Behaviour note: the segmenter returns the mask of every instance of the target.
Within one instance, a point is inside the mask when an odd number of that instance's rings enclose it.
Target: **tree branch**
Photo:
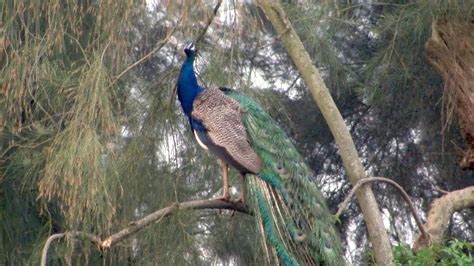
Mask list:
[[[216,5],[213,10],[212,14],[209,15],[205,26],[201,32],[196,39],[196,44],[200,43],[201,39],[203,38],[207,31],[213,20],[217,14],[218,10],[220,7],[222,3],[222,0],[218,0],[218,1]]]
[[[43,248],[42,253],[41,261],[40,265],[42,266],[46,266],[47,264],[47,254],[52,241],[65,237],[70,237],[74,238],[81,237],[90,239],[93,242],[98,245],[100,245],[101,241],[102,240],[98,237],[94,235],[88,233],[77,231],[71,231],[73,232],[60,233],[54,234],[49,237],[48,238]]]
[[[351,200],[355,192],[361,187],[365,184],[378,181],[384,182],[389,184],[396,188],[400,193],[405,201],[408,205],[413,215],[417,225],[419,228],[422,235],[428,239],[429,235],[426,230],[414,206],[414,205],[409,196],[406,192],[399,184],[392,180],[387,178],[381,177],[372,177],[360,180],[353,188],[345,199],[341,204],[336,214],[336,217],[340,216],[343,211],[348,207]]]
[[[40,265],[42,266],[46,266],[47,264],[47,254],[52,241],[53,241],[56,239],[58,239],[63,237],[67,234],[63,233],[56,233],[58,234],[54,234],[49,237],[44,245],[42,252],[42,255]]]
[[[450,192],[440,198],[437,199],[432,203],[431,208],[428,214],[427,221],[424,226],[429,235],[428,239],[422,234],[418,236],[414,243],[413,248],[415,252],[422,248],[431,246],[433,244],[441,243],[446,229],[453,213],[468,208],[474,208],[474,185],[463,189]]]
[[[278,1],[272,0],[260,0],[258,2],[267,17],[275,29],[282,43],[285,47],[290,57],[305,81],[314,99],[321,111],[335,139],[336,144],[338,145],[345,169],[353,185],[357,185],[357,182],[367,177],[364,169],[347,126],[321,76],[319,72],[313,64],[309,55],[299,37]],[[382,218],[379,208],[372,191],[369,186],[364,186],[357,190],[356,195],[367,225],[369,236],[373,245],[375,258],[378,265],[394,265],[394,261],[390,243]]]
[[[223,1],[224,0],[218,0],[217,4],[216,5],[213,10],[213,12],[209,15],[207,19],[206,24],[199,34],[198,36],[195,40],[196,45],[200,45],[198,44],[200,43],[207,32],[208,29],[212,23]],[[173,105],[176,98],[177,90],[177,86],[175,86],[172,93],[170,100],[170,105]]]
[[[88,238],[97,245],[100,250],[103,250],[109,248],[130,236],[154,222],[158,222],[162,219],[175,213],[180,210],[220,209],[232,210],[250,215],[254,215],[247,207],[247,206],[239,202],[229,202],[218,199],[210,199],[206,200],[198,200],[179,203],[175,203],[169,206],[156,211],[136,221],[130,223],[127,227],[116,233],[109,236],[102,241],[99,237],[85,232],[75,231],[53,234],[47,240],[43,248],[40,266],[47,266],[47,254],[52,241],[65,237],[71,237],[75,238],[80,237]]]
[[[225,209],[232,210],[248,214],[250,213],[246,206],[240,203],[236,203],[223,201],[219,199],[211,199],[209,200],[200,200],[177,203],[157,211],[144,217],[141,219],[131,223],[129,226],[103,240],[100,245],[103,248],[108,248],[140,230],[153,222],[158,221],[163,218],[175,213],[176,211],[181,210],[194,209],[192,210],[205,209]]]
[[[129,71],[138,65],[146,61],[147,60],[154,54],[161,50],[161,48],[165,45],[166,45],[177,29],[179,24],[184,16],[181,16],[177,23],[178,24],[174,26],[172,30],[168,32],[165,38],[158,43],[154,49],[153,49],[147,54],[129,66],[119,74],[116,76],[112,83],[113,84]]]

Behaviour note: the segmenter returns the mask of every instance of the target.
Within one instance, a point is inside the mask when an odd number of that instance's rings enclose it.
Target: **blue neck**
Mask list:
[[[192,55],[188,55],[186,61],[183,63],[178,80],[178,98],[185,113],[189,117],[191,116],[192,108],[194,100],[204,89],[200,86],[198,84],[194,71],[193,64],[195,55],[193,53]]]

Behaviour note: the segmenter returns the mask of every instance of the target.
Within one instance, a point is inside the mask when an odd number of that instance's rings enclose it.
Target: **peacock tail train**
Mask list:
[[[342,252],[339,237],[334,227],[332,218],[321,193],[314,183],[310,181],[312,172],[285,133],[275,122],[257,103],[233,90],[225,88],[220,88],[227,96],[232,98],[240,104],[242,109],[242,121],[247,131],[251,146],[263,161],[263,167],[257,177],[251,175],[247,176],[247,186],[249,191],[248,200],[250,206],[256,214],[258,225],[267,242],[263,242],[269,265],[276,261],[285,265],[346,265]]]

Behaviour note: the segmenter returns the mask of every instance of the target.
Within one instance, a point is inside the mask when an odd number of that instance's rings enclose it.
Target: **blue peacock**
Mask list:
[[[186,57],[179,75],[177,84],[179,101],[188,119],[194,136],[199,144],[219,158],[222,169],[223,181],[223,194],[220,198],[229,202],[228,181],[228,165],[240,172],[241,192],[238,201],[247,204],[255,213],[258,229],[265,237],[262,243],[268,260],[286,265],[345,265],[338,235],[332,223],[332,219],[321,193],[314,183],[310,181],[312,173],[290,140],[283,131],[274,121],[256,102],[232,89],[224,88],[206,89],[198,84],[193,65],[197,53],[194,41],[187,41],[184,50]]]

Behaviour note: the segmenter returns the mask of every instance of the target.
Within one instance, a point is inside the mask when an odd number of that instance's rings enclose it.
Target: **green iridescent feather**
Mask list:
[[[226,95],[234,99],[240,103],[243,113],[242,119],[247,131],[251,146],[263,161],[264,166],[257,178],[249,175],[247,185],[250,193],[248,197],[259,221],[264,226],[260,229],[265,236],[269,244],[264,247],[273,246],[267,250],[268,258],[274,258],[286,265],[346,265],[342,252],[339,237],[334,227],[332,219],[321,193],[314,183],[310,181],[313,172],[307,166],[291,141],[283,131],[267,113],[255,102],[249,98],[229,89],[222,89]]]

